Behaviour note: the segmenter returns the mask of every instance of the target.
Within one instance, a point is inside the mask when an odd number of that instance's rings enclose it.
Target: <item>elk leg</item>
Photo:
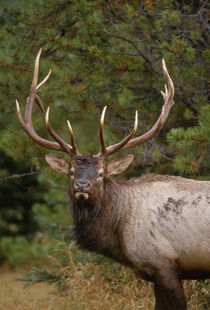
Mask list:
[[[181,278],[179,276],[178,272],[174,269],[167,269],[165,270],[159,271],[157,276],[156,276],[154,284],[155,300],[155,310],[187,310],[183,287]]]

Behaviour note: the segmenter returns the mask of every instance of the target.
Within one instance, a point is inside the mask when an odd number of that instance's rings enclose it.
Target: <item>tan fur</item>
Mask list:
[[[133,156],[128,155],[122,158],[107,163],[103,158],[85,155],[81,155],[74,158],[70,164],[62,160],[60,162],[61,167],[59,169],[59,159],[52,157],[48,161],[53,169],[69,175],[70,179],[70,209],[73,217],[75,238],[79,245],[86,249],[108,256],[133,269],[142,277],[155,283],[157,310],[174,309],[186,310],[186,306],[181,279],[210,278],[210,181],[197,181],[175,176],[166,176],[151,174],[145,174],[138,178],[132,178],[128,180],[119,180],[111,179],[109,175],[122,172],[131,163]],[[78,190],[76,182],[89,185],[89,189]],[[168,299],[163,303],[162,292]]]

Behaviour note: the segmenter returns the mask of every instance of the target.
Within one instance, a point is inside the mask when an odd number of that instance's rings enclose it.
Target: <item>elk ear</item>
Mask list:
[[[121,158],[113,160],[112,161],[107,163],[107,170],[108,176],[110,175],[119,174],[125,171],[129,166],[133,160],[134,159],[134,155],[129,154],[129,155],[124,156]]]
[[[54,170],[59,173],[66,174],[68,174],[69,170],[69,163],[65,160],[61,158],[51,155],[47,155],[49,154],[45,155],[45,158],[50,167]]]

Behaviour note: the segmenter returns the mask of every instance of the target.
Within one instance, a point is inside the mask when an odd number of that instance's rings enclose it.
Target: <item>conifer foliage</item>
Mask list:
[[[133,150],[136,155],[135,169],[130,172],[134,175],[144,172],[153,172],[184,175],[196,178],[208,179],[210,175],[210,106],[208,102],[208,72],[210,55],[207,16],[207,1],[170,0],[156,1],[149,0],[141,1],[69,0],[36,0],[32,1],[20,0],[1,0],[0,21],[0,151],[6,154],[3,158],[10,156],[16,161],[23,160],[38,170],[45,165],[43,155],[46,151],[33,143],[21,128],[16,116],[15,98],[20,102],[22,114],[32,78],[34,59],[41,46],[43,50],[40,66],[40,81],[51,67],[53,72],[50,79],[39,93],[46,107],[51,105],[51,125],[65,140],[69,139],[66,120],[71,119],[80,152],[97,153],[99,148],[98,129],[100,112],[104,106],[108,106],[105,131],[105,137],[107,144],[115,142],[125,136],[133,123],[135,109],[139,110],[139,134],[148,130],[155,122],[160,112],[163,101],[159,91],[164,89],[164,80],[161,70],[161,59],[164,58],[175,86],[175,105],[171,111],[165,126],[157,137]],[[46,132],[43,115],[35,106],[33,120],[34,126],[41,136],[49,138]],[[5,159],[0,170],[3,177],[7,177],[4,167],[9,162]]]
[[[135,109],[139,109],[140,115],[139,132],[145,131],[154,123],[161,108],[162,102],[160,91],[165,84],[161,70],[161,58],[164,57],[175,84],[176,102],[166,126],[159,137],[136,149],[139,168],[159,165],[157,169],[168,173],[208,175],[210,166],[208,158],[209,148],[209,120],[210,110],[208,102],[208,65],[209,59],[207,9],[207,1],[174,1],[170,0],[158,1],[88,1],[51,0],[47,1],[3,0],[1,5],[0,20],[0,58],[1,72],[0,77],[1,107],[1,148],[15,158],[26,156],[38,165],[41,150],[38,146],[34,147],[26,135],[20,129],[15,113],[14,99],[18,98],[23,108],[29,90],[35,56],[41,46],[43,50],[40,72],[40,78],[44,76],[50,67],[53,71],[52,77],[40,94],[46,106],[52,105],[52,121],[54,128],[66,135],[66,120],[69,116],[74,126],[81,151],[94,152],[98,150],[97,128],[98,124],[95,120],[99,118],[100,111],[104,105],[108,105],[106,136],[107,142],[117,140],[126,134],[132,122]],[[34,124],[42,135],[46,135],[42,117],[39,111],[35,111]]]

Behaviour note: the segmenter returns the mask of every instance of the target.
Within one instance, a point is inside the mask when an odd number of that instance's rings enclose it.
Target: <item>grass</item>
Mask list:
[[[26,285],[22,282],[15,280],[23,276],[24,270],[15,270],[13,271],[6,267],[0,269],[0,309],[3,310],[97,310],[138,310],[150,310],[154,309],[154,299],[152,285],[140,279],[136,278],[132,271],[109,260],[98,261],[90,255],[85,252],[85,258],[78,263],[76,259],[79,254],[75,252],[77,256],[74,255],[74,249],[69,252],[68,260],[65,267],[61,262],[54,258],[54,262],[58,270],[56,274],[57,278],[61,280],[65,289],[58,291],[54,284],[49,285],[45,282],[38,283],[34,285]],[[210,303],[209,283],[205,283],[201,281],[185,281],[184,285],[188,303],[189,310],[205,310],[209,309]]]

